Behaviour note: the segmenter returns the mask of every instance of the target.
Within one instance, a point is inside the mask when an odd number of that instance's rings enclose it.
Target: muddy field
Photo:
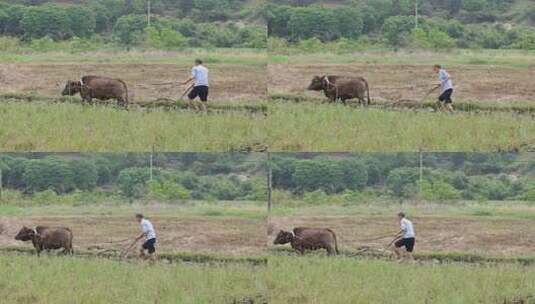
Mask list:
[[[499,256],[504,255],[533,255],[535,251],[535,226],[530,220],[504,220],[464,217],[455,218],[449,217],[417,217],[412,219],[417,237],[416,251],[435,252],[457,252]],[[379,240],[375,238],[389,234],[395,234],[399,229],[395,216],[390,218],[379,216],[372,217],[348,216],[305,216],[301,217],[276,217],[271,220],[270,230],[274,231],[269,240],[273,240],[278,229],[290,230],[296,226],[332,228],[337,234],[340,250],[351,250],[365,246],[382,250],[392,240],[391,236]]]
[[[324,98],[323,93],[306,90],[314,75],[359,75],[365,77],[369,82],[372,101],[379,102],[406,100],[420,101],[434,84],[438,82],[437,77],[433,72],[431,66],[423,65],[397,64],[378,64],[353,63],[349,64],[269,64],[269,94],[287,94],[308,96],[318,98]],[[451,75],[455,87],[454,100],[502,103],[508,105],[535,100],[535,88],[529,80],[535,79],[535,69],[521,69],[501,66],[457,65],[458,66],[445,67]],[[435,94],[430,96],[429,100],[435,99]]]
[[[160,252],[173,252],[218,253],[230,255],[261,254],[266,244],[266,227],[264,221],[238,218],[221,218],[191,217],[185,218],[156,216],[151,219],[156,230]],[[0,218],[0,246],[26,246],[30,248],[32,244],[15,241],[14,237],[20,228],[24,225],[31,227],[38,225],[71,227],[74,234],[73,244],[76,250],[121,250],[130,242],[123,241],[128,238],[132,240],[140,233],[139,227],[132,217],[106,216],[102,217],[88,216],[63,216],[61,217],[38,217]]]
[[[78,80],[83,75],[99,75],[124,79],[128,85],[131,101],[150,101],[162,98],[178,99],[187,87],[172,85],[156,86],[152,84],[186,80],[190,74],[191,66],[165,63],[65,63],[61,64],[53,63],[17,63],[15,64],[0,64],[0,85],[3,93],[29,93],[47,96],[60,96],[67,80]],[[212,100],[235,101],[250,101],[265,99],[267,90],[267,79],[264,65],[243,65],[209,64],[207,66],[210,70],[210,95]]]

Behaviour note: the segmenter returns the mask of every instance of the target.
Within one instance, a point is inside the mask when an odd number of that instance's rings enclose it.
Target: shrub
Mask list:
[[[228,179],[219,178],[210,186],[210,194],[214,197],[219,200],[234,200],[240,196],[240,190],[237,185]]]
[[[398,168],[391,171],[388,176],[386,182],[387,188],[391,195],[398,198],[409,198],[415,196],[417,192],[416,189],[416,183],[419,176],[417,168]]]
[[[323,191],[319,190],[314,190],[316,191],[309,192],[305,192],[303,195],[303,200],[306,204],[313,205],[317,205],[328,204],[332,198]]]
[[[71,25],[71,20],[65,8],[58,5],[50,4],[39,6],[34,6],[26,9],[20,22],[21,27],[27,38],[41,38],[47,36],[57,40],[69,38],[74,34],[70,27]]]
[[[140,198],[144,196],[146,192],[146,184],[150,178],[150,173],[148,168],[132,167],[134,168],[127,168],[120,171],[117,181],[118,186],[121,191],[123,195],[130,199],[130,201],[135,198]]]
[[[438,181],[434,182],[424,181],[421,186],[422,190],[421,194],[424,199],[432,201],[453,200],[461,198],[461,193],[451,185],[442,181]]]
[[[177,201],[181,202],[190,198],[190,192],[185,188],[181,185],[169,180],[157,181],[154,180],[147,183],[148,193],[149,191],[149,196],[155,199],[167,201]]]
[[[127,15],[119,18],[116,23],[113,29],[113,35],[118,42],[122,45],[129,47],[136,45],[138,45],[143,41],[145,36],[146,18],[144,15]]]
[[[76,188],[80,190],[92,190],[96,187],[98,179],[98,174],[97,167],[94,162],[86,159],[73,160],[70,164],[71,168],[74,174],[73,181]]]
[[[47,190],[52,190],[59,194],[62,194],[73,190],[77,187],[74,181],[75,173],[67,161],[54,157],[45,157],[47,158],[30,160],[26,165],[23,174],[26,187],[26,191],[31,193],[44,191]]]
[[[382,32],[388,43],[393,46],[401,46],[407,41],[407,37],[415,26],[413,17],[401,16],[395,16],[387,18],[385,21]]]

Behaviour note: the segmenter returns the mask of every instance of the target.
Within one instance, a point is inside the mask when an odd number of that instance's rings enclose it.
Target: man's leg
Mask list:
[[[443,92],[438,98],[438,104],[440,113],[441,112],[445,112],[447,111],[445,102],[446,104],[447,95],[446,97],[447,92]]]
[[[414,258],[412,253],[414,249],[415,243],[415,239],[413,238],[409,239],[407,239],[405,244],[406,254],[407,259],[411,261],[414,261]]]
[[[402,252],[401,250],[403,249],[396,247],[394,248],[394,252],[396,256],[396,257],[398,260],[402,258]]]
[[[452,113],[454,112],[453,103],[453,101],[451,97],[453,93],[453,91],[449,91],[449,93],[447,97],[446,104],[447,107],[449,112]]]
[[[156,256],[155,252],[156,250],[155,245],[156,241],[154,240],[153,240],[150,245],[148,251],[148,256],[147,258],[151,263],[156,261]]]
[[[188,97],[189,101],[188,106],[191,108],[195,108],[193,109],[198,110],[197,106],[195,102],[195,99],[199,96],[198,87],[193,87],[193,89],[189,92]]]
[[[405,250],[401,249],[405,246],[404,241],[404,239],[400,239],[394,243],[394,252],[398,260],[401,260],[403,256],[403,251]]]
[[[209,89],[208,87],[202,87],[202,89],[199,93],[199,95],[201,102],[202,110],[205,112],[207,112],[207,103],[208,99]]]

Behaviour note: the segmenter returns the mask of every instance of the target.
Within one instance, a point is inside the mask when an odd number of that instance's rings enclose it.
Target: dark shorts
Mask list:
[[[155,248],[156,239],[154,238],[149,240],[148,240],[143,243],[142,247],[145,251],[146,249],[150,254],[154,253],[156,249]]]
[[[396,240],[395,247],[398,248],[405,247],[408,252],[413,252],[414,247],[415,243],[415,238],[404,238],[397,241]]]
[[[209,87],[207,86],[195,86],[190,92],[187,97],[191,100],[196,99],[194,98],[199,97],[201,101],[207,101],[209,92]]]
[[[451,97],[453,93],[453,89],[448,89],[441,94],[438,99],[442,102],[448,104],[453,102],[451,98]]]

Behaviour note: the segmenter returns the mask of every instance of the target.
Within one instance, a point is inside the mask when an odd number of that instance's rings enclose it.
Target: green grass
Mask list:
[[[361,51],[357,53],[338,54],[321,52],[310,54],[303,54],[296,50],[290,48],[289,55],[269,54],[269,63],[306,64],[312,62],[319,64],[344,64],[353,63],[388,64],[398,64],[425,65],[430,66],[437,63],[445,65],[480,65],[485,66],[490,65],[526,69],[530,68],[535,58],[535,52],[531,51],[509,50],[467,50],[459,49],[441,53],[434,51],[418,51],[404,50],[396,52],[389,50]]]
[[[2,100],[0,104],[0,146],[5,151],[90,151],[94,152],[111,151],[150,151],[153,146],[158,151],[224,151],[265,149],[266,145],[273,151],[358,151],[365,152],[388,151],[466,151],[529,150],[535,141],[535,121],[529,116],[503,112],[480,114],[466,113],[446,114],[408,111],[386,111],[378,109],[351,108],[340,105],[316,104],[294,104],[278,102],[270,102],[267,116],[239,111],[229,111],[205,115],[186,110],[173,111],[157,110],[146,111],[135,109],[128,111],[106,106],[83,106],[67,103],[25,102]]]
[[[253,266],[265,266],[267,263],[267,257],[258,255],[250,256],[233,256],[218,254],[213,254],[186,252],[162,252],[157,254],[157,260],[168,263],[192,263],[216,265],[227,264],[231,263],[238,264],[247,264]],[[90,259],[99,258],[105,258],[120,261],[142,262],[136,255],[124,256],[124,252],[117,250],[107,250],[103,252],[97,252],[89,250],[83,250],[76,248],[73,256],[80,258],[86,258]],[[0,255],[7,255],[16,256],[25,255],[35,255],[35,249],[31,247],[11,246],[0,247]],[[43,253],[43,256],[47,256],[52,257],[61,255],[54,253]]]
[[[489,220],[496,219],[494,220],[514,219],[535,220],[535,206],[529,202],[504,201],[500,202],[491,202],[461,201],[456,203],[436,202],[416,202],[406,201],[403,205],[393,202],[388,203],[382,202],[370,201],[366,203],[351,205],[323,205],[311,206],[304,203],[298,204],[287,205],[283,202],[275,200],[271,216],[367,216],[371,217],[376,216],[390,216],[394,218],[397,213],[401,210],[414,217],[418,217],[422,216],[429,217],[475,218],[484,217]]]
[[[270,303],[380,303],[448,303],[510,303],[518,297],[526,298],[532,294],[535,286],[535,270],[517,265],[474,266],[457,264],[435,265],[413,265],[373,260],[360,260],[345,258],[308,257],[270,257],[269,262],[268,287],[275,292],[271,293]]]
[[[190,49],[177,52],[165,51],[116,51],[110,50],[86,52],[87,53],[72,53],[60,51],[48,52],[25,52],[21,53],[11,52],[0,52],[0,63],[54,63],[58,64],[65,63],[87,62],[94,63],[161,63],[184,64],[192,64],[196,58],[202,58],[207,64],[246,65],[267,65],[267,54],[266,50],[246,49],[219,49]]]
[[[456,111],[461,112],[512,112],[526,114],[530,114],[535,113],[535,106],[532,101],[527,100],[515,100],[513,104],[500,102],[495,100],[456,100],[454,106]],[[369,108],[385,109],[389,110],[398,109],[402,110],[413,109],[427,110],[431,109],[437,111],[438,107],[437,101],[429,101],[433,99],[429,97],[423,101],[418,100],[386,101],[374,101],[373,99]],[[272,101],[301,103],[325,103],[327,99],[320,97],[313,97],[300,94],[292,94],[271,92],[269,98]],[[359,104],[349,104],[353,107],[359,107]]]
[[[447,264],[420,263],[416,264],[399,264],[387,261],[341,257],[332,258],[316,256],[292,257],[270,256],[267,267],[238,264],[211,264],[157,263],[153,265],[134,262],[120,262],[103,259],[44,256],[40,258],[24,256],[0,256],[0,266],[4,272],[0,279],[0,295],[3,303],[100,303],[196,303],[265,303],[269,297],[269,303],[333,303],[501,303],[512,303],[516,300],[526,300],[532,295],[535,284],[535,270],[518,264],[506,264],[502,265],[457,263]]]
[[[247,299],[265,299],[266,287],[264,280],[265,268],[261,268],[244,265],[215,265],[157,264],[128,263],[97,259],[87,259],[56,257],[0,257],[0,267],[3,273],[0,277],[0,297],[3,303],[9,304],[14,303],[66,304],[77,303],[97,304],[108,303],[233,303]]]
[[[4,102],[0,105],[0,146],[5,151],[90,151],[94,152],[109,151],[150,151],[153,146],[159,151],[221,151],[238,150],[245,146],[266,141],[262,126],[266,122],[262,115],[258,117],[237,112],[228,112],[223,114],[203,115],[190,111],[173,112],[162,110],[157,110],[149,112],[136,110],[126,111],[112,107],[97,106],[93,107],[64,103],[60,104]]]
[[[430,151],[489,151],[519,149],[526,149],[529,144],[534,142],[535,137],[532,133],[535,129],[535,121],[528,116],[517,116],[510,113],[495,113],[484,115],[457,113],[453,115],[438,113],[399,111],[386,111],[375,109],[351,109],[340,105],[296,104],[275,104],[270,118],[269,146],[276,151],[349,151],[370,152],[393,151],[415,151],[419,149]]]
[[[131,205],[127,204],[90,204],[82,206],[59,205],[39,206],[30,207],[9,205],[0,203],[0,216],[41,216],[45,215],[50,216],[132,216],[136,213],[149,213],[156,216],[180,216],[181,218],[212,217],[243,218],[258,220],[264,220],[266,217],[266,204],[263,202],[219,202],[215,203],[195,202],[183,205],[159,204],[157,206],[151,205],[135,204]]]

